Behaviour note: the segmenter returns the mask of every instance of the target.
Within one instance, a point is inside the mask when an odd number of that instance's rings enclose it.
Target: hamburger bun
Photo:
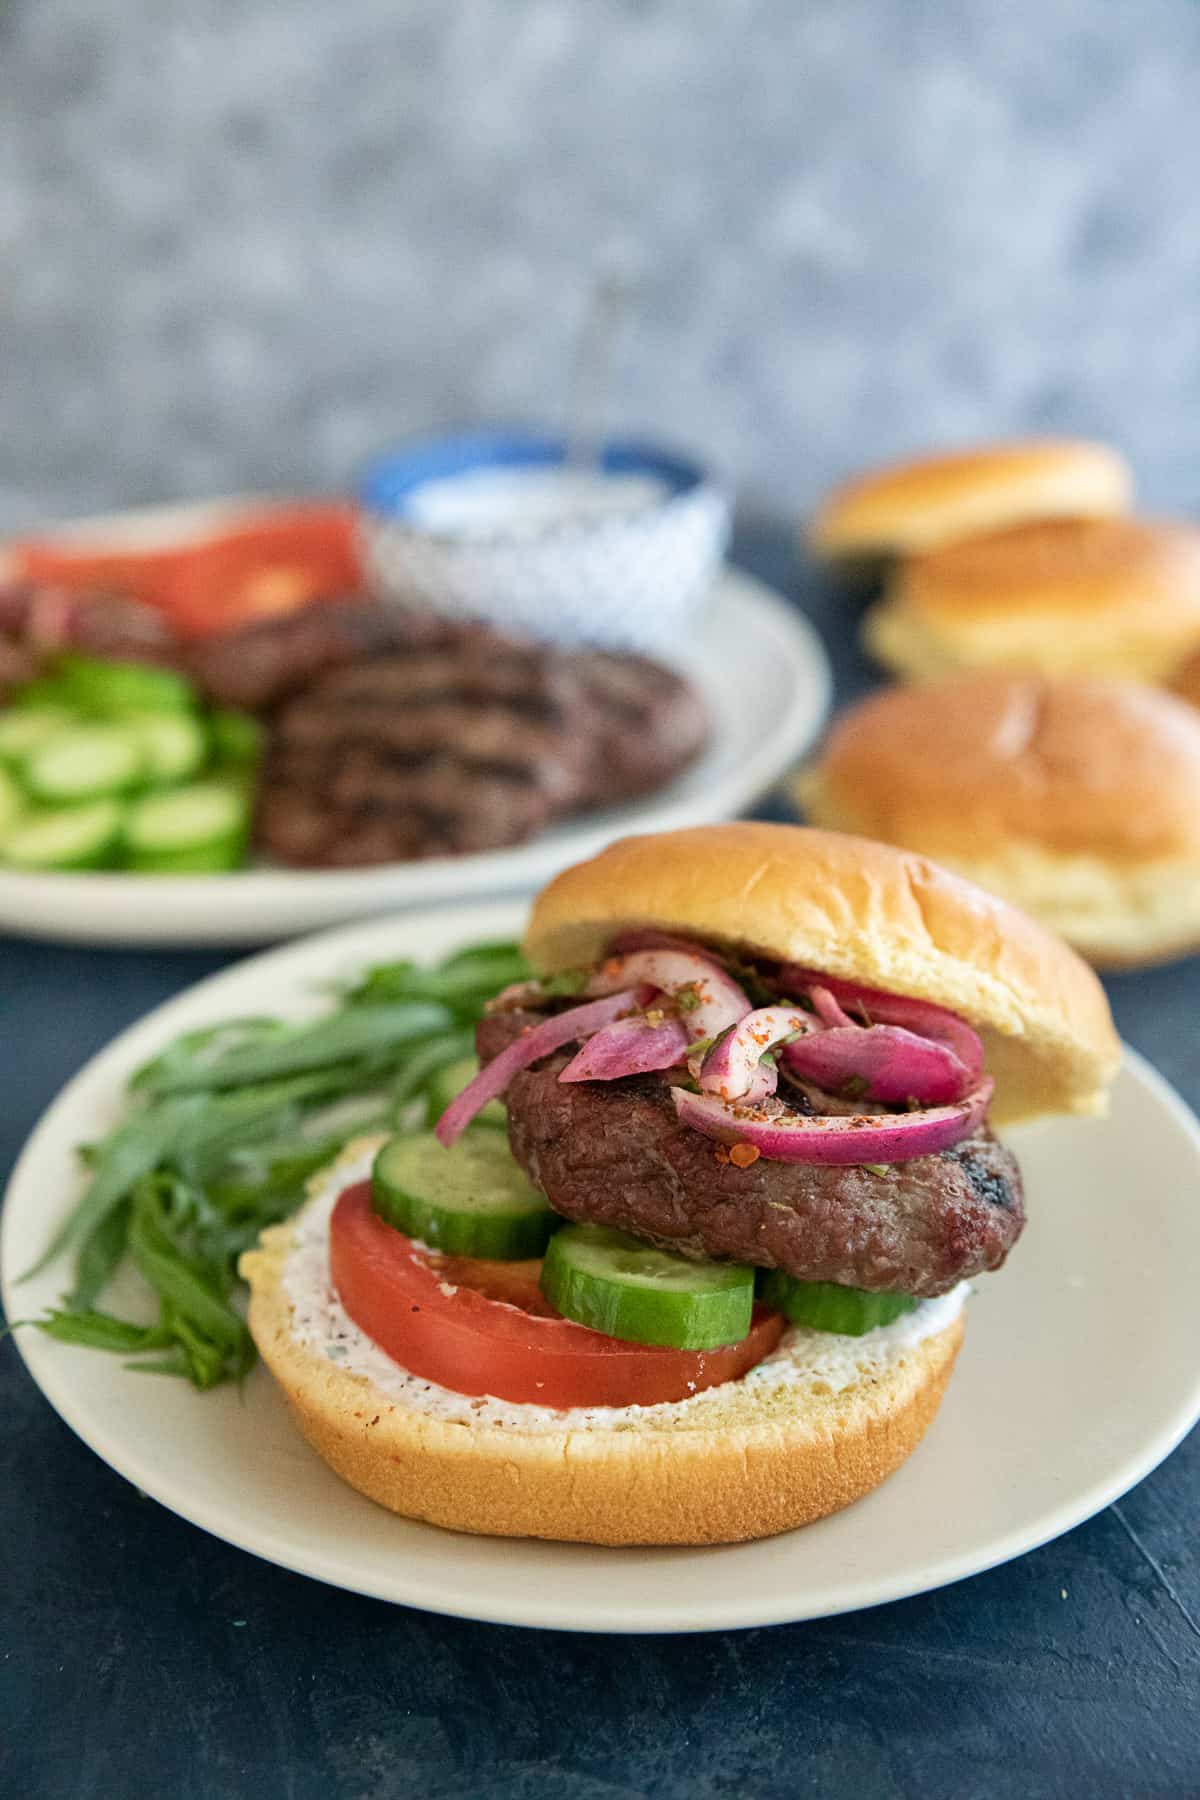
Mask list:
[[[876,659],[902,676],[929,679],[961,669],[987,668],[1061,675],[1123,676],[1162,681],[1200,641],[1200,529],[1186,524],[1125,519],[1063,519],[1011,527],[910,558],[894,572],[881,601],[864,620],[864,644]]]
[[[1162,960],[1200,945],[1200,714],[1161,689],[1128,682],[977,674],[874,694],[838,718],[816,763],[797,783],[797,795],[815,825],[869,835],[931,857],[1021,907],[1101,965],[1127,965]]]
[[[954,540],[1023,521],[1056,516],[1105,516],[1128,511],[1134,482],[1126,461],[1114,450],[1102,444],[1079,440],[1046,440],[991,445],[897,463],[870,472],[835,489],[822,503],[808,526],[808,543],[815,554],[832,559],[876,559],[928,550]]]
[[[1172,674],[1170,684],[1173,691],[1196,708],[1200,708],[1200,650],[1197,650],[1182,663]]]
[[[799,964],[883,990],[931,1001],[964,1016],[983,1036],[988,1070],[997,1080],[992,1117],[1012,1119],[1057,1112],[1099,1112],[1120,1055],[1104,992],[1092,971],[1063,942],[1019,911],[913,852],[830,831],[743,821],[624,839],[559,875],[536,899],[525,941],[526,953],[539,973],[549,974],[598,961],[615,935],[626,928],[653,927],[775,960]]]
[[[377,1140],[355,1145],[312,1185],[310,1206],[290,1223],[264,1231],[260,1247],[243,1255],[240,1270],[251,1286],[249,1325],[256,1344],[310,1445],[342,1479],[374,1501],[406,1517],[477,1534],[615,1545],[709,1545],[764,1537],[812,1522],[853,1502],[883,1482],[913,1452],[937,1410],[963,1336],[960,1292],[907,1317],[930,1325],[849,1339],[800,1330],[752,1374],[673,1405],[572,1413],[470,1400],[406,1377],[396,1364],[380,1372],[382,1354],[341,1314],[341,1360],[333,1362],[298,1293],[304,1259],[318,1253],[332,1201],[345,1185],[366,1173]]]

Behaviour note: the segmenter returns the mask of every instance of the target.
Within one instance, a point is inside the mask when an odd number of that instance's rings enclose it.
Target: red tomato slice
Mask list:
[[[555,1408],[650,1405],[685,1399],[701,1390],[741,1376],[774,1348],[784,1330],[781,1315],[756,1307],[750,1333],[738,1344],[707,1351],[679,1351],[621,1342],[552,1313],[536,1285],[536,1264],[484,1265],[428,1252],[373,1213],[368,1181],[349,1187],[338,1200],[331,1218],[330,1244],[332,1279],[347,1313],[376,1344],[410,1372],[458,1392]],[[472,1276],[489,1286],[492,1297],[463,1281]]]
[[[23,574],[30,580],[79,591],[116,591],[165,610],[183,637],[200,636],[257,618],[288,611],[316,599],[334,599],[361,593],[363,582],[353,508],[341,501],[316,501],[277,506],[248,514],[227,527],[162,548],[144,551],[87,545],[86,540],[27,540],[10,547]]]

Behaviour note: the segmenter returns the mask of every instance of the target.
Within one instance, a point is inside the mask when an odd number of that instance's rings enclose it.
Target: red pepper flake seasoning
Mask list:
[[[714,1157],[717,1163],[721,1165],[728,1165],[730,1161],[730,1151],[723,1145],[717,1145],[714,1151]]]
[[[761,1152],[756,1146],[748,1143],[741,1142],[732,1146],[728,1154],[729,1161],[739,1168],[745,1169],[751,1166],[760,1158]]]

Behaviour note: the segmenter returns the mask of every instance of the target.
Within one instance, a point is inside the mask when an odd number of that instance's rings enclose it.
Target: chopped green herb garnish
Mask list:
[[[878,1163],[868,1163],[861,1166],[870,1172],[878,1176],[885,1176],[888,1171],[886,1165]]]
[[[839,1090],[842,1097],[852,1100],[861,1098],[869,1092],[869,1082],[860,1075],[852,1075],[844,1080]]]

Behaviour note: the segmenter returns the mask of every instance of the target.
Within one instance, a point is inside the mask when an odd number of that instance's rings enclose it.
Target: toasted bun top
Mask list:
[[[1046,440],[986,446],[889,465],[839,487],[826,498],[809,525],[809,543],[825,556],[919,551],[1021,520],[1057,516],[1109,515],[1128,510],[1134,485],[1128,464],[1114,449],[1083,440]]]
[[[1061,519],[1018,525],[915,556],[897,570],[888,595],[906,609],[948,626],[998,616],[1057,614],[1078,618],[1108,615],[1141,628],[1177,631],[1181,623],[1200,633],[1200,529],[1186,524],[1127,519]]]
[[[1121,863],[1184,857],[1200,865],[1200,713],[1165,691],[1135,682],[971,674],[923,685],[882,690],[840,715],[816,764],[813,810],[819,819],[929,853],[951,857],[996,856],[1014,841],[1059,853],[1094,856]]]
[[[774,960],[790,961],[883,990],[932,1001],[968,1019],[984,1036],[988,1067],[997,1083],[993,1114],[999,1118],[1100,1110],[1120,1055],[1104,991],[1092,971],[1060,940],[1009,905],[909,852],[856,837],[786,825],[734,823],[623,839],[552,880],[535,902],[524,946],[537,971],[547,974],[598,961],[617,932],[633,927],[657,928]]]

